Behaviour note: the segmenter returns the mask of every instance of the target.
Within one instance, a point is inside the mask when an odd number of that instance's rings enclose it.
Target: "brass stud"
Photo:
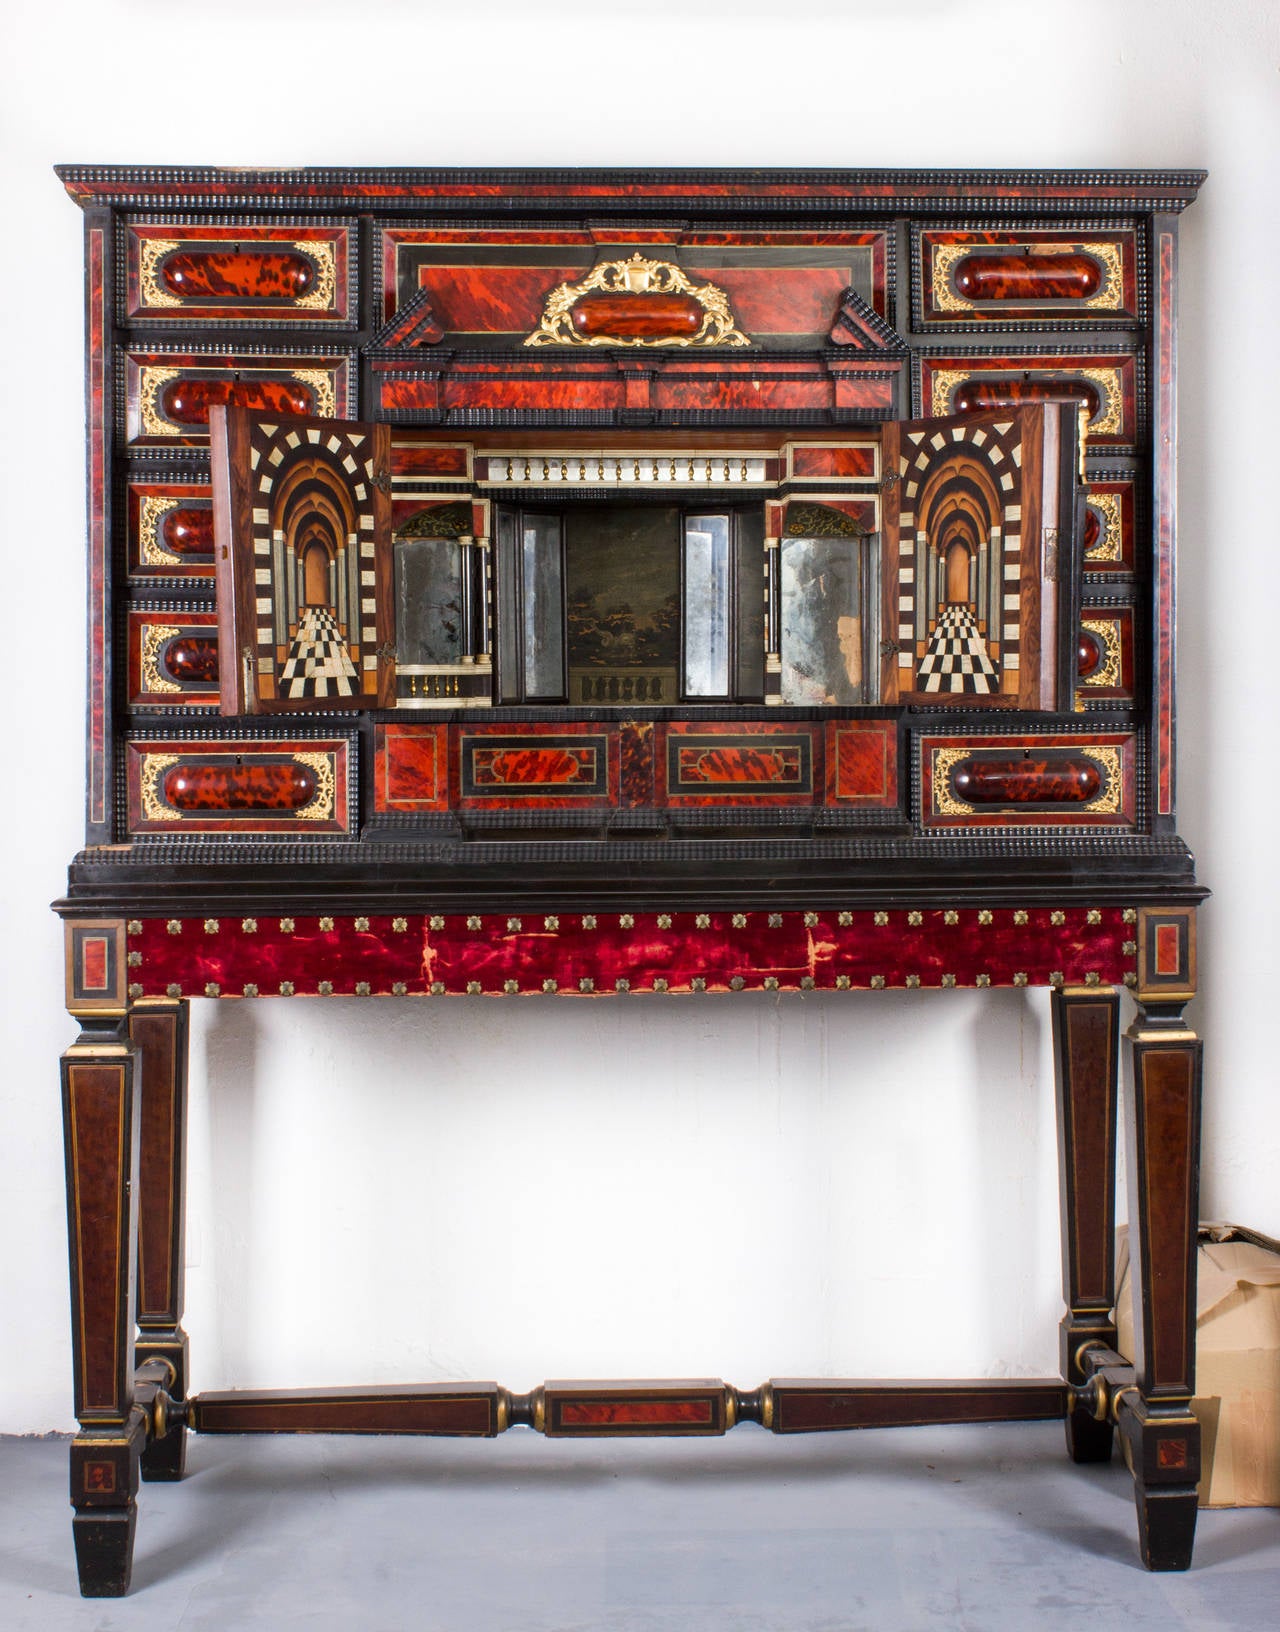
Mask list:
[[[653,983],[653,991],[664,994],[669,991],[669,981],[664,977],[655,977]]]
[[[941,986],[944,988],[954,988],[956,985],[956,976],[951,973],[944,973],[941,977]]]
[[[1123,922],[1131,924],[1137,922],[1137,913],[1136,909],[1130,907],[1123,910],[1122,917]]]
[[[809,911],[804,913],[803,922],[805,927],[810,928],[818,927],[819,921],[818,913]]]
[[[701,993],[706,992],[706,981],[704,977],[696,976],[691,979],[690,988],[692,992]]]
[[[736,913],[732,915],[731,923],[733,928],[738,929],[744,929],[747,925],[747,915],[742,913]]]
[[[889,922],[889,914],[887,911],[879,910],[874,913],[873,921],[875,925],[879,927],[885,927]]]
[[[1014,925],[1023,926],[1028,923],[1028,912],[1024,909],[1015,909],[1013,916]]]
[[[619,925],[622,929],[631,930],[634,926],[634,916],[629,913],[620,915],[619,920]]]
[[[656,922],[659,929],[668,930],[672,927],[672,916],[666,912],[658,915]]]
[[[241,926],[242,932],[246,934],[253,934],[257,932],[258,927],[256,919],[251,917],[242,918]]]
[[[1016,972],[1013,977],[1013,985],[1020,988],[1028,986],[1028,975],[1024,972]]]
[[[1049,977],[1049,985],[1054,989],[1061,989],[1065,984],[1063,972],[1059,971],[1053,971]]]
[[[295,987],[292,981],[286,980],[281,982],[280,987],[280,995],[287,997],[293,996],[295,992]]]
[[[323,980],[318,983],[317,991],[319,995],[324,996],[332,995],[333,991],[333,986],[331,981]]]
[[[407,987],[405,982],[397,981],[392,985],[392,995],[399,997],[407,995]]]
[[[371,987],[369,981],[358,981],[355,986],[355,995],[359,997],[368,997],[371,993]]]
[[[441,915],[432,915],[429,920],[429,929],[434,932],[439,932],[445,930],[445,918]],[[467,927],[472,927],[469,922]]]
[[[695,928],[702,930],[709,929],[711,924],[710,914],[704,913],[698,913],[695,918]]]
[[[980,926],[990,926],[993,920],[993,915],[991,909],[979,909],[977,916],[977,921]]]
[[[542,990],[545,995],[553,995],[558,992],[558,981],[553,977],[547,977],[542,984]]]
[[[522,931],[522,922],[521,918],[512,916],[507,918],[506,925],[507,933],[518,933]]]
[[[180,919],[169,919],[166,924],[167,933],[173,936],[181,934],[182,930],[182,924]]]
[[[135,982],[128,985],[128,996],[131,998],[142,998],[144,991],[143,985]]]
[[[334,928],[334,921],[332,917],[326,916],[321,916],[318,921],[318,926],[321,933],[331,933]]]
[[[128,920],[127,927],[127,934],[131,936],[141,934],[143,926],[141,921],[136,919]]]
[[[779,990],[779,981],[777,976],[766,976],[763,982],[764,989],[774,991]]]
[[[243,995],[247,998],[257,998],[259,994],[259,989],[256,983],[252,982],[247,982],[243,989]]]
[[[549,932],[555,932],[559,930],[559,920],[558,916],[552,915],[544,916],[544,929]]]
[[[446,989],[444,982],[439,981],[431,982],[430,989],[430,994],[440,996],[445,995]]]
[[[142,962],[142,955],[140,951],[132,950],[127,953],[127,963],[129,967],[139,967]]]
[[[1135,988],[1139,982],[1135,972],[1129,971],[1124,974],[1123,980],[1126,987]]]
[[[1127,956],[1135,956],[1137,949],[1136,941],[1131,940],[1127,940],[1122,943],[1122,955]]]
[[[220,926],[218,918],[208,918],[204,920],[203,928],[205,932],[209,934],[218,934]]]
[[[1054,909],[1050,915],[1050,923],[1054,926],[1062,926],[1065,922],[1065,913],[1060,909]]]
[[[954,909],[947,909],[944,913],[944,923],[947,925],[954,925],[958,924],[959,918],[958,912]]]
[[[205,983],[204,992],[205,996],[209,998],[218,998],[221,994],[221,988],[219,983],[214,981],[210,981]]]
[[[991,984],[991,978],[989,974],[984,972],[977,975],[976,980],[976,986],[980,988],[989,988]]]
[[[775,912],[768,915],[768,928],[781,928],[783,925],[783,914]]]
[[[1095,908],[1091,908],[1087,910],[1086,919],[1087,923],[1091,925],[1099,925],[1102,920],[1102,915],[1100,909]]]
[[[845,974],[836,975],[835,985],[838,990],[848,990],[851,986],[851,979],[849,975]]]
[[[471,915],[467,917],[466,926],[469,931],[479,931],[482,926],[482,919],[477,915]]]
[[[482,995],[482,987],[480,981],[469,981],[466,986],[466,995]]]
[[[1095,987],[1101,984],[1100,974],[1096,971],[1087,971],[1085,977],[1085,985],[1091,987]]]
[[[745,979],[740,975],[735,975],[730,978],[729,985],[731,990],[735,991],[739,991],[743,989],[745,985]]]
[[[180,998],[182,995],[182,989],[179,983],[173,982],[167,984],[166,989],[166,996],[170,998]]]
[[[886,985],[886,981],[884,975],[875,975],[871,977],[869,982],[871,989],[880,990],[884,989]]]
[[[581,993],[588,995],[595,992],[595,983],[593,977],[582,977],[578,983],[578,988]]]
[[[513,979],[508,979],[504,981],[503,991],[508,995],[518,995],[519,991],[519,985],[517,980]]]
[[[357,916],[354,920],[353,926],[355,933],[369,933],[370,921],[368,917],[362,916]]]
[[[403,917],[393,917],[391,926],[394,933],[403,933],[407,931],[407,919]]]
[[[851,911],[845,910],[839,912],[837,920],[838,926],[844,928],[852,927],[853,921],[853,915]]]
[[[595,930],[597,926],[597,920],[595,915],[587,914],[582,917],[581,923],[584,930]]]
[[[905,982],[906,987],[912,989],[919,988],[921,983],[919,975],[911,974],[906,977]]]
[[[631,988],[631,984],[629,979],[625,977],[619,977],[615,982],[615,991],[624,994],[629,992]]]
[[[922,923],[922,913],[916,909],[908,913],[908,925],[914,927],[919,927]]]
[[[806,975],[800,978],[800,990],[814,990],[816,983],[814,977],[811,975]]]
[[[295,923],[293,918],[289,917],[280,918],[279,925],[279,929],[282,934],[287,935],[293,934],[295,929]]]

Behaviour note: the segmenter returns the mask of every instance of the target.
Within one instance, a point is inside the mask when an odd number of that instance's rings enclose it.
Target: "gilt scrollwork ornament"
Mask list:
[[[675,347],[748,346],[752,342],[738,327],[726,293],[712,283],[694,284],[680,267],[670,262],[645,259],[637,251],[630,259],[601,262],[580,283],[561,283],[549,293],[539,327],[524,339],[525,346],[568,345],[601,347]],[[686,295],[702,308],[703,318],[695,333],[628,337],[606,334],[581,335],[574,327],[571,310],[582,298],[592,293],[641,295]]]
[[[1122,685],[1122,661],[1120,623],[1114,619],[1084,619],[1082,621],[1082,628],[1096,637],[1103,649],[1103,659],[1098,668],[1083,680],[1082,684],[1091,688],[1114,689]]]
[[[159,661],[168,642],[181,634],[180,626],[148,624],[143,627],[141,633],[140,667],[142,691],[147,694],[178,693],[182,691],[182,686],[162,673]]]

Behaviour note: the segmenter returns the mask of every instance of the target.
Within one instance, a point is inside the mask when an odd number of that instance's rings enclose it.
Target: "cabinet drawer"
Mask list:
[[[353,400],[351,385],[353,360],[349,353],[318,354],[291,350],[230,352],[214,347],[172,349],[157,347],[125,354],[125,432],[128,443],[138,447],[207,445],[209,408],[221,404],[244,406],[264,414],[337,418],[347,417]]]
[[[1090,447],[1134,444],[1137,437],[1137,358],[1131,352],[1063,352],[937,353],[921,358],[921,403],[924,416],[941,417],[1012,408],[1031,402],[1072,400],[1085,408],[1088,415],[1086,434]]]
[[[1078,702],[1096,701],[1100,703],[1131,700],[1134,694],[1135,657],[1134,646],[1134,613],[1132,607],[1085,606],[1082,611],[1078,649]]]
[[[211,489],[207,481],[190,479],[182,480],[130,480],[126,489],[128,571],[131,578],[212,580],[214,573],[213,515]]]
[[[354,733],[314,738],[300,735],[248,736],[213,731],[179,736],[140,736],[129,739],[126,752],[129,824],[131,834],[291,834],[301,837],[348,836],[355,826]]]
[[[132,707],[158,707],[217,708],[219,685],[217,613],[211,610],[168,607],[129,608],[128,617],[128,700]]]
[[[957,328],[1016,322],[1021,326],[1079,324],[1097,327],[1137,321],[1137,237],[1132,230],[1069,231],[1038,229],[1003,231],[953,231],[922,228],[913,237],[913,315],[917,328]]]
[[[124,320],[150,325],[251,322],[255,325],[319,323],[353,327],[356,309],[354,237],[350,223],[278,223],[267,227],[243,221],[208,225],[156,222],[129,222],[124,226],[126,279]]]
[[[1132,826],[1135,812],[1135,739],[1130,733],[1044,734],[986,734],[963,737],[923,735],[919,741],[920,821],[924,828],[980,830],[995,827]]]
[[[1086,510],[1084,533],[1084,569],[1091,573],[1133,572],[1135,559],[1134,484],[1131,479],[1091,481],[1085,490]]]

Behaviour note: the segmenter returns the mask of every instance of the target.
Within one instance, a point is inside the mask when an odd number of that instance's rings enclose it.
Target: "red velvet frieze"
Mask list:
[[[936,908],[843,910],[518,913],[148,918],[128,923],[130,996],[348,996],[668,993],[1129,984],[1136,968],[1136,911],[1116,907]]]

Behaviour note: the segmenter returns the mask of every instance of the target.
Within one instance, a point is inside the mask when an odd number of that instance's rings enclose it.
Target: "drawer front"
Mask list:
[[[183,607],[134,607],[128,611],[128,696],[131,707],[217,708],[219,683],[217,612]]]
[[[173,350],[154,348],[126,354],[124,419],[126,440],[135,447],[208,445],[208,409],[221,403],[248,407],[262,414],[346,418],[352,405],[352,358],[347,353],[322,355],[289,351],[235,354],[212,348]]]
[[[1084,535],[1084,568],[1089,573],[1133,572],[1135,559],[1134,483],[1131,479],[1090,481],[1086,489],[1086,511]]]
[[[919,741],[920,820],[923,828],[978,831],[995,827],[1129,827],[1135,820],[1135,739],[1130,733],[1103,733],[1075,736],[1044,734],[973,735],[964,738],[923,735]]]
[[[1064,352],[940,353],[921,357],[921,411],[927,418],[986,412],[1045,400],[1077,402],[1088,414],[1086,433],[1090,447],[1130,445],[1137,441],[1137,357],[1128,352]]]
[[[505,726],[454,728],[450,772],[452,801],[462,809],[569,809],[617,807],[619,800],[619,767],[616,727],[569,723],[538,725],[514,729]]]
[[[212,580],[214,571],[213,507],[209,482],[187,479],[179,481],[130,480],[126,493],[128,570],[131,578]]]
[[[291,834],[301,837],[348,836],[355,826],[354,734],[322,737],[285,736],[253,737],[213,732],[199,735],[134,737],[128,742],[126,763],[130,833],[135,834]]]
[[[1058,326],[1075,323],[1092,327],[1133,323],[1138,319],[1137,238],[1133,230],[1070,231],[1035,229],[1008,231],[955,231],[922,228],[913,235],[913,315],[917,328],[975,328],[1014,321],[1021,326]]]
[[[1129,701],[1134,697],[1135,656],[1134,647],[1134,613],[1132,607],[1085,606],[1082,613],[1078,646],[1078,703]]]
[[[125,225],[125,321],[149,325],[251,322],[255,325],[318,323],[354,327],[356,311],[354,229],[350,223],[313,224],[281,223],[266,227],[245,221],[195,226],[188,223],[132,222]]]
[[[657,727],[658,747],[659,803],[673,808],[811,806],[819,802],[814,793],[823,783],[823,730],[822,726],[744,722],[740,724],[699,724],[684,722]]]

